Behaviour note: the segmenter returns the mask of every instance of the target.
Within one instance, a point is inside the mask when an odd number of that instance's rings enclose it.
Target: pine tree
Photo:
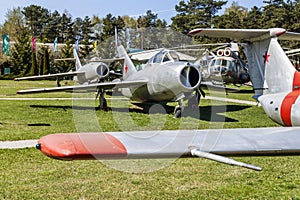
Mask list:
[[[191,0],[187,1],[187,2],[183,0],[179,2],[179,5],[176,5],[175,8],[178,13],[175,17],[172,18],[172,22],[171,27],[173,30],[183,32],[181,33],[186,34],[191,30],[195,28],[201,28],[199,27],[205,28],[210,27],[212,18],[217,14],[218,10],[222,9],[222,6],[226,4],[227,2],[228,1],[224,1],[218,0],[220,1],[212,0]]]
[[[38,75],[39,73],[39,71],[36,58],[36,54],[35,50],[32,51],[31,60],[32,58],[30,73],[29,71],[29,75]]]
[[[49,49],[47,48],[44,49],[43,60],[43,68],[42,66],[43,70],[43,74],[49,74],[50,72],[50,64],[49,53]]]
[[[67,72],[71,70],[75,70],[75,62],[73,61],[67,60],[63,60],[65,61],[60,61],[58,66],[57,67],[55,72]],[[74,49],[72,44],[70,40],[67,40],[64,46],[61,51],[61,58],[72,58],[73,56],[73,49]]]
[[[24,75],[28,73],[30,69],[31,63],[31,56],[32,52],[31,47],[29,32],[25,27],[19,27],[19,30],[16,37],[16,42],[13,47],[12,50],[12,55],[11,55],[13,66],[12,72],[16,75]]]
[[[50,17],[50,13],[49,10],[40,6],[34,5],[29,5],[31,6],[24,7],[23,11],[21,12],[25,15],[26,23],[30,28],[32,35],[37,36],[39,36],[38,40],[43,41],[43,38],[46,24],[48,23]]]
[[[90,19],[87,15],[82,22],[81,27],[82,35],[82,39],[81,44],[84,46],[80,47],[80,53],[82,57],[86,58],[93,49],[92,45],[92,41],[94,38],[92,36],[93,30],[92,32],[93,24],[92,24]]]
[[[38,63],[39,70],[39,74],[42,75],[44,74],[44,68],[43,70],[44,62],[44,46],[42,46],[41,51],[38,52],[38,61],[39,65]]]

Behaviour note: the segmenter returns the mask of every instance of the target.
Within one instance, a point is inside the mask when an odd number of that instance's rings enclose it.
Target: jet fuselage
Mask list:
[[[127,81],[140,79],[149,81],[147,84],[141,87],[129,88],[123,88],[121,93],[125,96],[137,101],[175,101],[183,97],[187,93],[192,93],[200,84],[201,78],[199,70],[194,66],[187,62],[182,62],[177,62],[155,63],[150,63],[145,66],[144,69],[137,72],[126,79]]]

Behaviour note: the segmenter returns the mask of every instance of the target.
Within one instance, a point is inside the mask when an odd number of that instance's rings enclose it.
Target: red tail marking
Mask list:
[[[264,63],[269,63],[269,59],[271,55],[272,54],[268,54],[267,52],[267,50],[263,56],[264,60]]]

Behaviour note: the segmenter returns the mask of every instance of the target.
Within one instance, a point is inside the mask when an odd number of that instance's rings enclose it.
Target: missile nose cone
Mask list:
[[[41,150],[41,144],[38,143],[36,146],[36,149]]]

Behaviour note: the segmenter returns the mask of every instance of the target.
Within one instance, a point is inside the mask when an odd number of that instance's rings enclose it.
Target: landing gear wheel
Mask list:
[[[174,118],[180,118],[182,114],[182,108],[179,106],[177,106],[174,111]]]
[[[108,109],[107,102],[105,98],[104,97],[101,101],[100,106],[100,110],[107,111],[108,111]]]
[[[104,111],[108,111],[108,108],[106,98],[104,96],[104,92],[103,90],[99,90],[97,96],[99,95],[99,109]]]

